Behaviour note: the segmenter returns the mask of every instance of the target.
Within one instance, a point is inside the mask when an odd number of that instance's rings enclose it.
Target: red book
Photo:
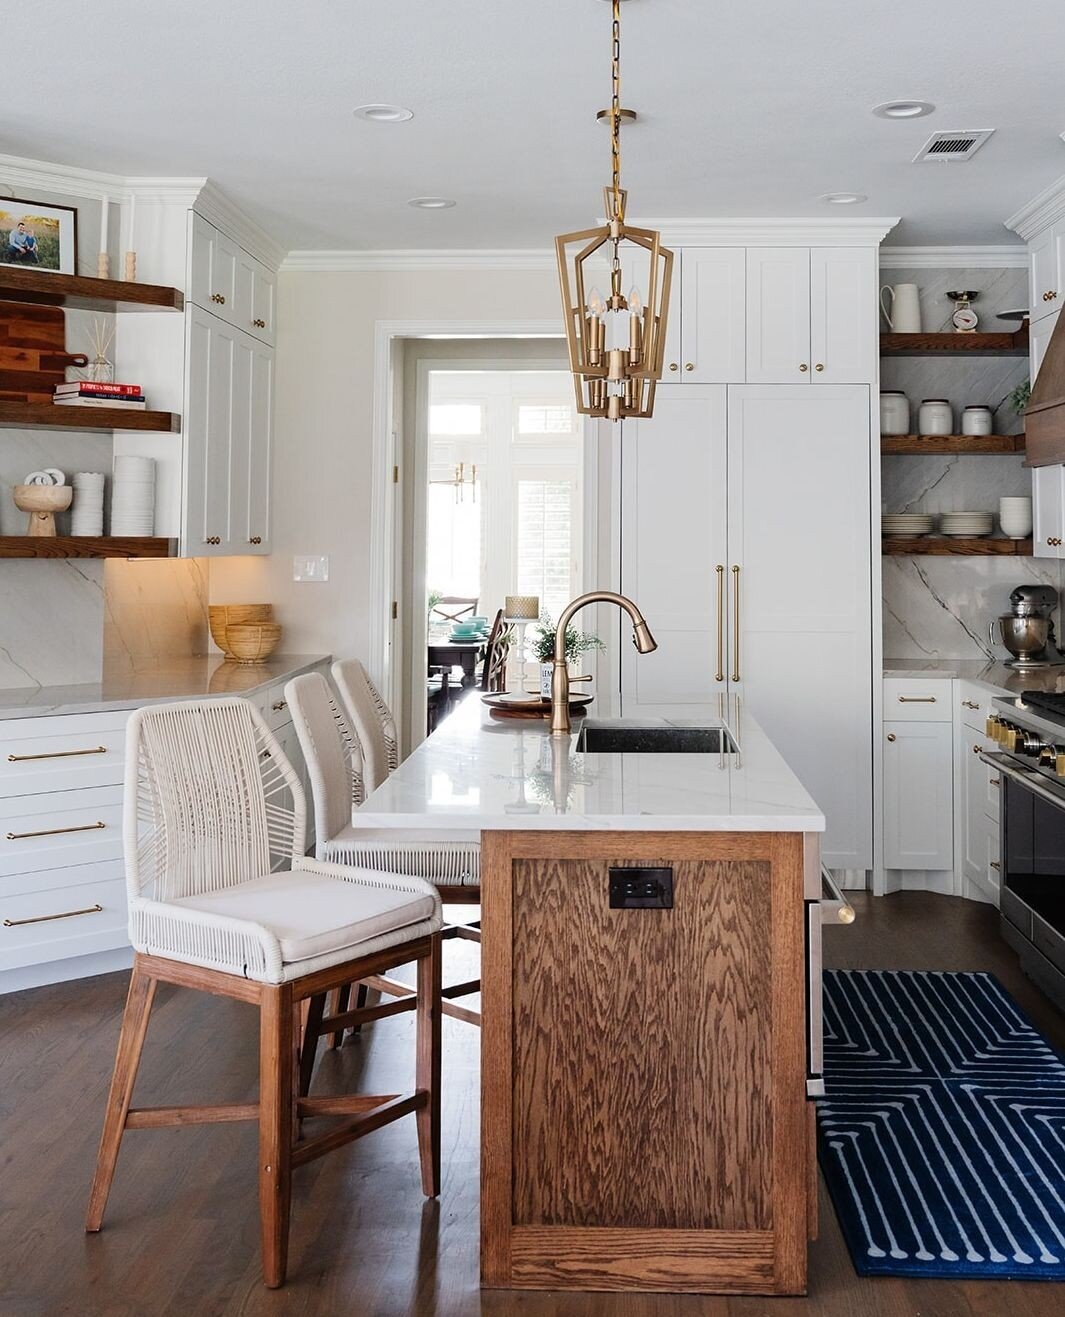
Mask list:
[[[116,394],[136,397],[141,395],[143,388],[139,385],[82,381],[73,381],[55,386],[56,395],[93,394],[97,393]]]

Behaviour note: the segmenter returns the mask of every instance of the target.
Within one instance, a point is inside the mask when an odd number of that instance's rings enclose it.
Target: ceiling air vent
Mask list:
[[[969,160],[991,136],[995,130],[975,130],[954,132],[937,132],[928,139],[914,158],[914,162],[930,161],[945,162],[959,162]]]

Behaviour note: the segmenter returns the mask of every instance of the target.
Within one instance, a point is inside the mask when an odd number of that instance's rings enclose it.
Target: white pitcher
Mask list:
[[[889,329],[898,333],[922,333],[922,328],[918,286],[914,284],[902,284],[894,286],[882,286],[880,293],[880,303]],[[885,305],[885,294],[889,299],[889,303]]]

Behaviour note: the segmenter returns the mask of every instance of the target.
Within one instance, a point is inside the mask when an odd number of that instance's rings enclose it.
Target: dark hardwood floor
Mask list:
[[[478,1289],[478,1031],[457,1021],[444,1020],[444,1186],[440,1201],[427,1204],[420,1194],[414,1122],[400,1122],[296,1173],[289,1284],[277,1293],[262,1288],[259,1267],[254,1127],[224,1125],[127,1133],[103,1232],[86,1238],[83,1218],[126,982],[119,974],[0,998],[0,1309],[4,1317],[59,1314],[74,1317],[257,1317],[261,1314],[368,1317],[498,1315],[525,1317],[740,1317],[815,1314],[825,1317],[1049,1317],[1064,1310],[1063,1291],[1049,1284],[863,1280],[855,1275],[824,1189],[821,1196],[822,1231],[810,1254],[810,1297],[803,1300],[493,1293]],[[1020,974],[1013,955],[997,936],[995,912],[985,906],[922,893],[905,893],[875,901],[860,897],[858,923],[826,933],[826,963],[853,968],[986,969],[994,972],[1056,1045],[1065,1049],[1065,1021]],[[160,987],[136,1094],[143,1104],[255,1099],[256,1016],[238,1003]],[[403,1017],[381,1023],[320,1062],[315,1091],[354,1077],[372,1092],[395,1091],[413,1072],[412,1021]],[[445,978],[473,978],[472,945],[448,943]]]

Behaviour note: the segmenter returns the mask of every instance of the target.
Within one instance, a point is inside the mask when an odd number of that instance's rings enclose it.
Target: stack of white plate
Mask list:
[[[71,520],[71,533],[75,536],[89,536],[98,537],[103,535],[103,507],[105,483],[105,474],[97,472],[77,472],[73,478],[73,487],[74,491]]]
[[[114,460],[114,475],[111,506],[111,535],[152,536],[154,524],[155,488],[155,461],[151,458],[128,455],[117,455]]]
[[[943,513],[941,517],[940,528],[942,534],[946,536],[969,537],[988,535],[992,532],[994,519],[991,512],[980,512],[960,511]]]
[[[907,537],[928,534],[933,529],[933,516],[926,514],[885,514],[882,518],[882,534],[889,536]]]

